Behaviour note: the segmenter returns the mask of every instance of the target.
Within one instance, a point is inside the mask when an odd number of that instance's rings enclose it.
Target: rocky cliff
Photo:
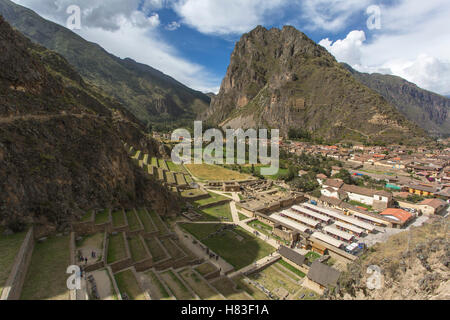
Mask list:
[[[396,76],[389,75],[360,73],[344,63],[344,67],[352,73],[352,75],[362,83],[380,94],[393,105],[408,119],[416,123],[430,134],[436,136],[448,137],[450,134],[450,100],[448,98],[420,88],[416,85]]]
[[[158,155],[159,146],[154,140],[143,134],[141,125],[127,112],[101,91],[86,84],[82,77],[59,55],[35,44],[16,31],[0,16],[0,223],[15,227],[28,223],[33,223],[51,228],[56,227],[64,228],[71,221],[91,209],[120,206],[129,207],[154,204],[161,213],[177,209],[177,202],[157,182],[152,180],[133,164],[123,146],[122,140],[152,155]]]
[[[428,223],[420,227],[412,227],[410,231],[405,231],[392,237],[385,243],[377,244],[353,264],[348,266],[348,271],[342,275],[339,281],[339,289],[328,297],[342,299],[411,300],[446,300],[450,299],[450,253],[449,232],[448,228],[449,218],[433,217]],[[375,274],[367,272],[368,266],[379,266],[381,272],[379,289],[369,289],[366,282]],[[376,280],[370,283],[376,284]]]
[[[409,121],[380,95],[359,82],[322,47],[316,44],[305,35],[294,28],[287,26],[281,30],[275,28],[268,30],[263,27],[258,27],[249,33],[244,35],[236,45],[226,76],[223,81],[219,94],[213,100],[210,108],[204,117],[225,127],[269,127],[281,129],[282,133],[286,134],[290,128],[302,128],[321,138],[332,141],[339,140],[349,140],[373,143],[408,142],[417,142],[425,137],[424,131]]]

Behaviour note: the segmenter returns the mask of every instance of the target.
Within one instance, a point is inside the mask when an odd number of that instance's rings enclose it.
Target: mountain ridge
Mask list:
[[[445,137],[450,135],[450,99],[444,96],[425,90],[410,82],[398,76],[375,73],[371,74],[358,72],[346,63],[341,64],[348,70],[362,83],[380,94],[410,120],[416,123],[432,135]]]
[[[409,121],[380,95],[355,79],[350,72],[344,69],[328,51],[291,26],[286,26],[282,29],[273,28],[268,30],[260,25],[250,32],[243,35],[232,53],[230,64],[218,95],[212,100],[211,107],[202,117],[224,127],[279,127],[284,135],[292,128],[302,128],[310,132],[315,136],[328,141],[347,140],[371,143],[405,143],[421,141],[427,138],[425,132],[415,124]]]
[[[149,66],[138,63],[129,58],[121,59],[109,53],[98,44],[87,41],[75,33],[55,23],[46,20],[31,10],[16,4],[8,0],[0,0],[0,12],[11,25],[35,42],[64,56],[75,68],[86,81],[101,88],[106,93],[120,102],[138,118],[145,122],[158,122],[162,120],[174,121],[181,119],[195,119],[199,113],[208,108],[211,99],[202,93],[191,89],[165,74]]]
[[[160,146],[156,141],[144,134],[142,124],[134,122],[134,118],[103,93],[85,83],[83,79],[62,56],[34,43],[15,30],[0,16],[0,224],[16,230],[25,224],[34,224],[44,234],[58,228],[65,229],[68,225],[89,210],[120,207],[153,206],[163,214],[177,208],[177,202],[164,187],[147,175],[133,163],[123,145],[122,140],[136,146],[153,156],[159,156]]]

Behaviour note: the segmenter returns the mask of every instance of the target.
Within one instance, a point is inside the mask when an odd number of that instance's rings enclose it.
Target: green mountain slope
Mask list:
[[[34,223],[46,230],[55,226],[66,226],[71,219],[84,214],[87,210],[120,206],[131,207],[153,204],[163,210],[172,210],[177,204],[159,183],[151,179],[133,164],[123,146],[122,140],[154,155],[159,155],[159,145],[143,133],[143,127],[126,111],[116,106],[114,102],[103,93],[87,84],[62,56],[34,43],[15,30],[0,16],[0,224],[15,228],[24,223]]]
[[[213,100],[210,108],[204,117],[225,127],[266,127],[279,128],[285,134],[292,128],[302,128],[310,132],[315,136],[331,141],[348,140],[372,143],[411,143],[423,140],[426,135],[424,131],[409,121],[381,96],[359,82],[322,47],[317,45],[305,35],[292,27],[285,27],[281,30],[275,28],[270,30],[258,26],[256,29],[242,36],[241,40],[236,44],[226,76],[222,83],[220,92]]]
[[[396,76],[389,75],[361,73],[355,70],[348,65],[344,64],[342,65],[353,74],[352,75],[362,83],[380,94],[410,120],[416,123],[432,135],[441,136],[450,136],[450,99],[426,90],[421,89],[416,85]]]
[[[121,59],[110,54],[98,45],[87,41],[71,31],[59,25],[44,19],[31,10],[27,9],[8,0],[0,0],[0,13],[10,23],[22,33],[39,44],[64,56],[75,68],[86,81],[99,87],[105,92],[119,101],[137,117],[145,122],[150,121],[156,122],[165,119],[169,121],[184,119],[193,119],[210,105],[210,97],[187,87],[159,71],[143,64],[139,64],[130,59]]]

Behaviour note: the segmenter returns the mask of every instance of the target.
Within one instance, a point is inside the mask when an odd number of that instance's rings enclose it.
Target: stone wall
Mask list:
[[[17,255],[14,262],[13,266],[2,293],[0,300],[18,300],[20,297],[22,288],[27,272],[33,251],[35,242],[34,241],[34,227],[31,227],[27,234]]]

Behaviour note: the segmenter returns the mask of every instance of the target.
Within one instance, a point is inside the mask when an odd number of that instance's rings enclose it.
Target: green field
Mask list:
[[[69,236],[62,237],[51,237],[43,242],[36,243],[33,252],[29,268],[25,280],[21,295],[21,300],[69,300],[69,293],[66,282],[69,275],[65,272],[70,264],[70,259]]]
[[[193,198],[207,194],[206,192],[200,189],[186,189],[188,190],[183,190],[181,193],[182,197],[188,198]]]
[[[138,236],[133,236],[128,239],[128,242],[130,249],[131,256],[134,262],[139,262],[144,260],[150,258],[148,255],[143,243],[140,237]]]
[[[275,293],[275,290],[280,287],[287,290],[292,296],[300,289],[300,285],[289,276],[289,275],[282,272],[274,266],[272,265],[256,273],[251,274],[248,278],[252,280],[259,283],[264,287],[273,293]]]
[[[242,290],[248,293],[253,299],[258,300],[269,300],[268,296],[263,292],[259,289],[251,284],[244,281],[244,276],[238,276],[232,279],[237,285],[237,290]]]
[[[125,223],[125,218],[124,214],[122,210],[117,210],[112,213],[112,218],[113,226],[115,227],[119,227],[124,226],[126,222]]]
[[[228,198],[218,194],[212,192],[208,192],[208,194],[211,196],[207,198],[194,201],[194,202],[197,206],[201,206],[209,204],[214,203],[225,200],[228,200]]]
[[[4,229],[0,227],[0,297],[3,290],[3,286],[4,286],[8,278],[10,273],[16,257],[19,251],[27,232],[18,233],[11,235],[3,235]]]
[[[109,209],[106,209],[99,212],[95,215],[95,224],[103,224],[109,222]]]
[[[141,289],[134,274],[131,270],[127,270],[114,275],[116,282],[122,297],[125,293],[131,300],[146,300],[142,290]]]
[[[126,244],[125,243],[122,232],[116,235],[110,235],[109,238],[108,248],[107,259],[107,263],[110,264],[124,259],[127,258]]]
[[[233,220],[230,205],[229,203],[227,203],[209,208],[203,209],[199,212],[203,215],[203,219],[201,220],[208,221],[225,221],[230,222]]]
[[[165,161],[165,160],[162,159],[158,159],[158,161],[159,167],[167,171],[169,171],[169,169]]]
[[[203,164],[187,164],[185,165],[192,175],[196,177],[201,180],[210,181],[234,181],[247,180],[251,179],[251,176],[217,166],[213,165]]]
[[[140,209],[136,211],[144,227],[145,232],[148,233],[152,233],[158,231],[156,227],[153,223],[151,218],[146,209]]]
[[[183,224],[181,227],[191,234],[233,266],[238,270],[274,252],[275,248],[267,244],[263,241],[255,237],[243,229],[238,227],[232,231],[230,230],[224,231],[214,236],[206,238],[220,228],[221,224]]]
[[[287,246],[289,243],[289,241],[287,241],[273,234],[272,233],[272,227],[258,220],[254,220],[250,222],[247,224],[257,231],[278,241],[280,241],[286,244]]]
[[[131,210],[126,212],[126,216],[128,221],[128,225],[130,229],[130,231],[135,231],[140,229],[141,227],[141,226],[135,213],[134,210]]]

